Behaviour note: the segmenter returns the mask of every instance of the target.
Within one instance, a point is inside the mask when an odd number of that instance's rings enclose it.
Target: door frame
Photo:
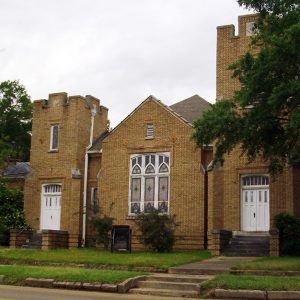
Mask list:
[[[270,227],[270,191],[269,178],[269,174],[264,173],[260,173],[258,174],[244,174],[240,176],[240,229],[241,231],[250,232],[259,232],[259,230],[257,230],[257,224],[256,226],[256,230],[251,231],[243,229],[244,223],[244,218],[245,218],[244,214],[243,193],[244,190],[253,190],[257,191],[262,190],[268,190],[268,229],[264,231],[269,231]],[[254,185],[246,185],[248,186],[243,185],[243,178],[250,177],[252,176],[257,176],[266,177],[268,178],[267,183],[268,184]],[[256,216],[257,214],[257,204],[256,206]]]
[[[40,230],[43,230],[44,215],[43,212],[43,197],[45,194],[44,190],[46,186],[55,185],[56,185],[60,186],[61,190],[60,191],[60,203],[59,220],[59,229],[57,230],[60,230],[61,224],[61,210],[62,202],[61,204],[62,196],[62,184],[60,183],[56,183],[57,182],[53,183],[46,183],[41,185],[40,205]]]

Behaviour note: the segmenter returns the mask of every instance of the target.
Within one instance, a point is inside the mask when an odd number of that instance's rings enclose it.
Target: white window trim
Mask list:
[[[59,125],[57,124],[53,124],[55,125],[51,125],[50,140],[50,151],[58,151],[59,141]],[[55,148],[53,148],[53,133],[54,127],[57,127],[58,129],[57,143],[57,147]]]
[[[270,184],[270,179],[269,174],[245,174],[241,175],[240,185],[241,187],[241,192],[244,189],[253,189],[264,188],[268,188]],[[243,178],[248,177],[250,176],[264,176],[269,178],[269,183],[266,185],[243,185]]]
[[[131,212],[131,178],[141,178],[141,204],[140,211],[144,213],[145,184],[145,177],[155,177],[155,183],[154,188],[155,186],[154,199],[154,208],[158,210],[158,186],[159,178],[168,177],[168,212],[165,214],[169,214],[170,210],[170,162],[171,164],[170,152],[159,152],[155,153],[146,153],[134,154],[130,155],[129,164],[129,185],[128,208],[128,216],[134,216],[137,214]],[[140,156],[144,157],[147,155],[155,155],[155,173],[151,174],[145,174],[145,159],[142,160],[141,174],[131,174],[132,169],[131,162],[133,158]],[[159,155],[165,155],[169,157],[168,172],[164,173],[158,173],[159,167]]]

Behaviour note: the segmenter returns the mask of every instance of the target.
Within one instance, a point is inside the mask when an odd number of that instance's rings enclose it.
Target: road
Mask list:
[[[125,294],[110,293],[98,292],[78,291],[59,289],[34,288],[28,287],[14,286],[0,285],[0,300],[65,300],[169,300],[173,299],[180,300],[187,299],[185,298],[163,297],[147,295]]]

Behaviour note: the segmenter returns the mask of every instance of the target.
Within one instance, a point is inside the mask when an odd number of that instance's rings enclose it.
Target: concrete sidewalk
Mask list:
[[[210,275],[224,273],[229,273],[232,267],[237,264],[252,261],[258,258],[254,257],[228,257],[221,256],[205,260],[198,262],[182,265],[175,267],[169,268],[169,273],[179,274],[202,275]]]

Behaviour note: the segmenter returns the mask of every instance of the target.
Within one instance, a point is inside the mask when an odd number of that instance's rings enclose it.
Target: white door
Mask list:
[[[61,203],[61,185],[56,184],[52,184],[50,185],[43,185],[42,189],[41,204],[41,230],[46,229],[56,230],[60,230]]]
[[[242,230],[247,231],[269,231],[270,226],[269,205],[269,193],[268,180],[264,179],[266,176],[252,176],[254,175],[243,178],[242,195],[241,203],[242,221]]]

